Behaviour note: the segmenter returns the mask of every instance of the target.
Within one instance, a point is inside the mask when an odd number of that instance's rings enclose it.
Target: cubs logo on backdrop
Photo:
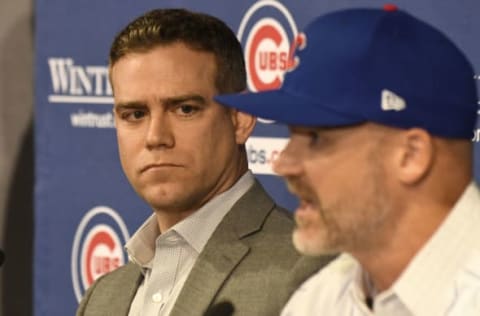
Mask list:
[[[257,2],[248,9],[243,18],[240,24],[237,36],[244,49],[247,73],[247,81],[249,90],[254,92],[279,88],[283,81],[283,75],[290,65],[292,46],[292,39],[296,38],[297,34],[297,27],[295,21],[290,12],[283,4],[278,1],[272,0],[262,0]]]
[[[105,206],[97,206],[86,213],[79,224],[75,234],[72,250],[71,263],[72,281],[76,299],[80,301],[84,293],[93,282],[102,275],[115,269],[126,263],[127,257],[123,249],[124,244],[129,238],[129,233],[123,220],[117,212],[110,208]]]

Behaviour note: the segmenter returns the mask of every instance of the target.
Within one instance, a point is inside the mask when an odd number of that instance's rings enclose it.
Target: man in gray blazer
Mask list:
[[[133,21],[116,36],[110,51],[110,77],[115,99],[114,111],[120,158],[124,172],[135,190],[152,208],[154,213],[136,232],[126,246],[130,260],[128,264],[101,278],[89,289],[79,307],[77,315],[179,315],[277,315],[296,286],[325,263],[329,258],[312,259],[302,258],[295,252],[290,239],[293,224],[287,212],[276,206],[248,169],[245,143],[255,126],[255,118],[251,115],[223,107],[212,99],[216,94],[245,91],[245,69],[241,47],[232,31],[221,21],[211,16],[175,9],[151,11]]]

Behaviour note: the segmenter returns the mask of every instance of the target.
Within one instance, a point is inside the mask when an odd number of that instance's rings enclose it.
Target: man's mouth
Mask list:
[[[177,168],[182,167],[181,165],[173,163],[151,163],[153,164],[149,164],[142,168],[141,167],[140,173],[145,173],[143,172],[150,171],[159,170],[171,168]]]
[[[296,212],[306,212],[315,211],[314,204],[310,200],[300,199],[300,202],[298,207],[297,208]]]

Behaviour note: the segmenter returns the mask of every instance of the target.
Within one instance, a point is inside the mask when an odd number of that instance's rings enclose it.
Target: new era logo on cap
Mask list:
[[[391,91],[384,89],[381,94],[381,106],[382,110],[387,111],[393,110],[396,111],[400,111],[405,109],[406,107],[406,103],[404,99]]]

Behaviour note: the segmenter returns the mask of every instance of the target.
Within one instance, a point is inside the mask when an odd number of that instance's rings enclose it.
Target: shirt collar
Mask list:
[[[367,310],[366,301],[366,295],[364,289],[364,272],[360,264],[354,257],[347,253],[343,253],[339,258],[340,261],[342,261],[343,269],[346,276],[345,285],[342,290],[339,294],[342,296],[350,295],[352,300],[355,301],[357,306],[362,309],[364,314],[368,314]],[[348,293],[344,292],[348,291]]]
[[[142,267],[146,267],[149,262],[153,259],[155,252],[155,242],[156,238],[160,235],[159,229],[155,214],[152,214],[142,225],[127,242],[125,246],[125,249],[127,252],[130,260]]]
[[[254,177],[251,171],[247,171],[233,186],[226,191],[216,196],[195,212],[169,229],[173,230],[183,238],[199,253],[202,251],[208,240],[216,228],[223,218],[233,206],[248,190],[254,184]],[[155,214],[152,214],[133,235],[130,240],[126,243],[125,248],[129,256],[130,260],[145,268],[154,257],[156,244],[156,240],[160,234]]]

